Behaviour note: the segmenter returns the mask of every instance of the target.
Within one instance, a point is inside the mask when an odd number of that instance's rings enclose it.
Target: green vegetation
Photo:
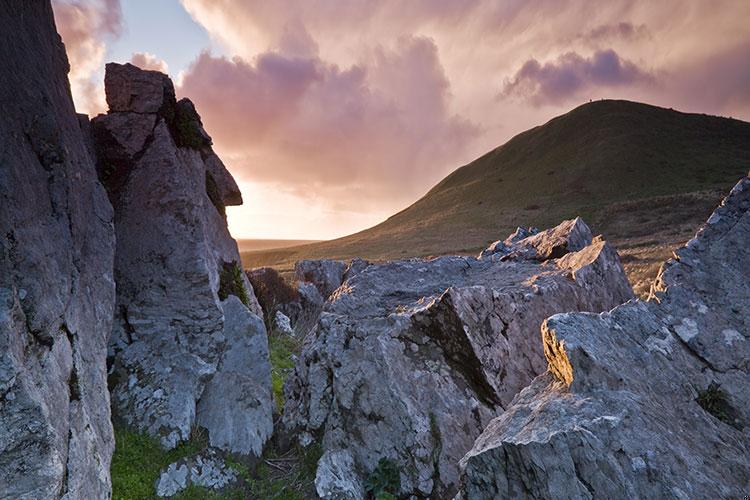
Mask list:
[[[199,116],[191,103],[187,104],[182,100],[176,104],[172,125],[172,130],[175,141],[178,146],[199,149],[211,145],[211,143],[202,132],[202,125]]]
[[[476,254],[490,242],[508,236],[518,225],[544,227],[556,226],[561,220],[581,215],[594,231],[602,233],[631,259],[625,264],[633,283],[653,273],[675,247],[690,238],[732,186],[747,173],[750,162],[750,123],[724,118],[680,112],[633,102],[608,100],[589,103],[520,134],[499,147],[453,172],[414,204],[373,228],[336,240],[286,248],[242,253],[245,267],[271,266],[288,272],[297,260],[307,258],[345,259],[359,257],[374,260],[458,253]]]
[[[126,429],[115,427],[115,434],[116,445],[111,468],[113,495],[113,500],[144,500],[154,498],[154,489],[160,471],[171,463],[199,452],[208,445],[203,435],[196,435],[191,441],[182,444],[173,450],[167,451],[163,449],[155,438]]]
[[[292,355],[298,353],[300,348],[299,341],[287,335],[278,333],[271,331],[268,337],[271,369],[272,387],[275,402],[279,413],[283,410],[284,403],[283,386],[288,376],[294,367]]]
[[[400,474],[398,468],[394,462],[386,458],[381,458],[376,467],[366,480],[364,485],[366,492],[376,499],[396,498],[393,496],[398,494],[401,488]]]
[[[699,391],[697,401],[700,406],[706,411],[721,421],[729,425],[736,426],[737,424],[735,420],[733,409],[729,403],[727,398],[727,394],[721,388],[719,383],[711,382],[705,390]]]
[[[224,300],[230,295],[236,295],[244,305],[249,305],[249,298],[243,282],[243,271],[238,262],[234,261],[230,263],[224,263],[220,272],[220,281],[218,295],[220,300]]]

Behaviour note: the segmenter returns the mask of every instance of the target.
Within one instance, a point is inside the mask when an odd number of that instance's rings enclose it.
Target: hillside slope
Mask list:
[[[503,145],[453,172],[415,203],[373,228],[339,239],[291,248],[242,253],[247,268],[268,265],[287,270],[300,258],[348,258],[389,259],[450,253],[473,253],[511,232],[517,225],[551,226],[563,219],[579,215],[619,247],[633,282],[638,282],[677,245],[690,238],[695,228],[707,217],[723,195],[750,167],[750,123],[700,114],[689,114],[629,101],[604,100],[586,104],[516,136]]]

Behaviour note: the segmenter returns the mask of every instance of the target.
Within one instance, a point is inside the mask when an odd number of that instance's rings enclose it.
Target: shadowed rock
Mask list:
[[[19,2],[0,1],[0,59],[3,65],[0,94],[0,498],[16,499],[77,498],[110,498],[111,492],[109,468],[114,445],[106,378],[107,341],[111,327],[115,295],[113,276],[114,237],[112,208],[99,181],[73,105],[66,75],[69,68],[63,45],[55,29],[50,1],[34,0]]]
[[[272,430],[272,405],[267,340],[261,309],[241,267],[237,246],[228,231],[224,211],[225,205],[242,203],[236,184],[213,151],[195,108],[187,99],[175,103],[171,80],[161,73],[110,63],[104,80],[111,111],[92,120],[100,172],[115,210],[117,305],[110,352],[112,359],[112,400],[116,417],[133,427],[157,436],[168,449],[189,438],[193,425],[207,429],[211,445],[236,454],[259,456]]]
[[[604,311],[633,296],[614,249],[599,239],[579,250],[544,262],[520,258],[510,261],[464,257],[443,257],[432,260],[408,260],[367,266],[346,280],[331,296],[317,324],[306,339],[304,349],[285,388],[286,402],[283,422],[289,431],[297,432],[303,445],[318,439],[325,449],[317,470],[316,489],[323,498],[364,498],[364,483],[381,459],[390,460],[400,472],[401,494],[444,498],[454,493],[458,485],[458,462],[490,420],[510,402],[515,394],[546,368],[539,336],[539,324],[553,312],[572,310]]]
[[[544,350],[550,368],[518,396],[504,414],[492,421],[462,461],[462,496],[467,499],[516,498],[738,498],[750,488],[750,243],[750,177],[740,181],[695,237],[663,266],[648,302],[633,301],[601,315],[574,313],[559,314],[548,319],[542,327]]]

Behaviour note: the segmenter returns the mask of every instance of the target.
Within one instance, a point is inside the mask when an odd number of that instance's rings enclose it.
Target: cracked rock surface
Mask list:
[[[382,458],[392,461],[400,472],[401,494],[444,498],[455,493],[458,485],[458,462],[491,419],[511,402],[515,394],[546,368],[539,335],[540,323],[553,313],[570,310],[605,311],[633,296],[615,251],[605,241],[589,238],[584,247],[556,258],[502,260],[498,258],[443,257],[432,260],[418,259],[368,265],[347,279],[330,297],[315,328],[309,333],[294,372],[285,386],[286,403],[283,421],[288,431],[297,432],[303,445],[320,439],[324,453],[318,465],[315,488],[322,498],[364,498],[364,481]],[[534,245],[519,237],[519,249]],[[572,220],[562,224],[572,228]]]
[[[549,318],[542,327],[543,341],[549,369],[520,394],[501,416],[492,421],[461,462],[463,499],[515,498],[727,498],[742,498],[750,487],[750,249],[750,177],[741,180],[693,239],[662,267],[648,302],[632,301],[603,314],[562,313]]]
[[[105,90],[111,111],[92,120],[99,172],[114,206],[117,241],[115,265],[117,299],[110,353],[112,365],[112,399],[115,416],[130,426],[158,437],[164,447],[171,448],[190,437],[191,427],[198,425],[208,430],[211,444],[232,453],[259,455],[271,431],[272,405],[266,332],[252,287],[241,269],[237,246],[227,228],[224,207],[242,202],[235,182],[211,148],[211,142],[190,100],[175,101],[172,83],[165,74],[112,63],[106,65]]]
[[[69,498],[110,498],[111,492],[109,468],[114,445],[106,378],[106,354],[115,298],[115,288],[112,273],[115,246],[112,208],[98,179],[70,94],[67,76],[69,68],[64,48],[56,31],[50,1],[32,0],[21,2],[0,1],[0,57],[4,67],[0,80],[0,497],[16,499]]]
[[[212,490],[221,490],[231,486],[239,481],[239,475],[235,470],[225,464],[223,459],[213,450],[205,450],[194,456],[180,460],[171,464],[162,471],[155,485],[156,495],[160,497],[172,497],[191,486],[197,486]]]

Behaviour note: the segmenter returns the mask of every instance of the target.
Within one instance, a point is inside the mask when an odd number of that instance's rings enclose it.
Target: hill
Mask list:
[[[495,239],[505,238],[517,225],[547,227],[561,220],[579,215],[618,247],[632,282],[642,292],[656,265],[670,255],[672,249],[691,237],[729,188],[750,169],[750,122],[699,114],[690,114],[629,101],[605,100],[585,104],[544,124],[517,135],[508,142],[453,172],[414,204],[372,228],[335,240],[287,248],[242,253],[243,263],[248,267],[273,266],[286,271],[300,258],[363,258],[379,260],[452,253],[475,253]]]

